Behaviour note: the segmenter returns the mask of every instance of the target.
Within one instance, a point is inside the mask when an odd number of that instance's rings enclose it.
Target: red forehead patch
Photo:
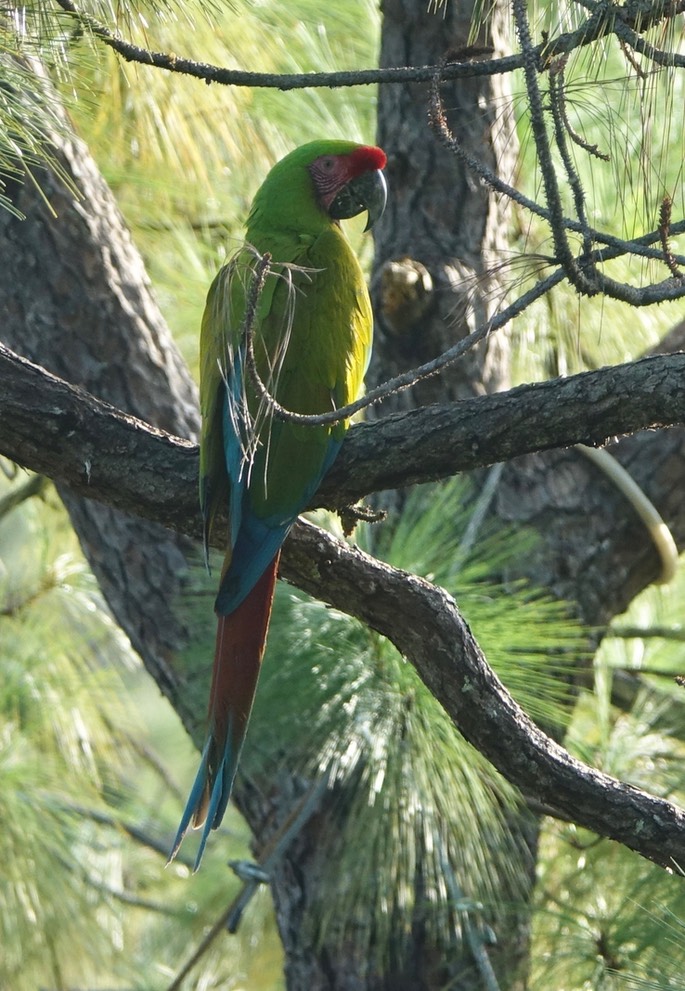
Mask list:
[[[351,175],[355,176],[367,171],[382,169],[386,165],[387,157],[383,150],[378,147],[372,146],[360,146],[353,151],[350,155],[350,171]]]

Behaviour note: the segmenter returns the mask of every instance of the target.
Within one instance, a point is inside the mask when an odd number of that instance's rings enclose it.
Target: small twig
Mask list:
[[[461,340],[434,359],[386,381],[354,402],[335,410],[320,414],[302,414],[286,409],[269,392],[258,372],[254,354],[254,322],[256,307],[272,258],[266,254],[258,258],[248,290],[245,316],[241,333],[246,343],[246,364],[253,383],[260,399],[270,407],[276,417],[285,421],[303,425],[318,426],[337,423],[350,417],[364,409],[411,387],[417,383],[435,375],[458,360],[478,343],[507,324],[562,280],[564,276],[563,270],[558,270],[536,284],[502,311],[480,325],[469,335]]]
[[[579,5],[591,12],[590,20],[605,26],[604,34],[615,34],[618,39],[661,66],[684,67],[685,58],[675,52],[668,52],[658,49],[646,42],[640,35],[664,21],[674,20],[685,11],[685,0],[670,0],[649,5],[641,0],[629,0],[621,5],[603,0],[575,0]],[[599,40],[600,34],[592,40]]]
[[[630,241],[611,237],[601,232],[590,229],[594,241],[604,244],[608,247],[594,251],[597,264],[617,258],[624,254],[631,254],[653,260],[663,261],[663,252],[661,248],[653,248],[649,246],[660,241],[660,231],[657,229]],[[671,225],[670,235],[679,235],[685,233],[685,220],[681,220]],[[652,291],[670,284],[672,280],[646,287]],[[685,266],[685,256],[673,253],[673,259]],[[652,302],[665,301],[666,298],[675,299],[679,296],[665,296],[661,299],[655,297]],[[569,225],[569,229],[576,230],[577,226]]]
[[[648,74],[642,67],[631,49],[624,40],[619,39],[619,45],[624,57],[639,79],[644,80],[647,78]]]
[[[578,133],[572,125],[568,116],[565,89],[565,69],[567,60],[566,56],[557,62],[562,64],[556,69],[554,65],[550,70],[550,80],[556,75],[558,79],[558,84],[554,89],[553,97],[556,101],[556,111],[568,135],[573,143],[592,156],[606,162],[611,162],[611,156],[599,150],[598,144],[591,144]]]
[[[72,803],[64,803],[64,807],[73,813],[101,825],[110,827],[115,830],[123,832],[140,845],[160,855],[166,860],[168,856],[169,846],[168,838],[162,841],[147,832],[140,827],[114,816],[110,813]],[[189,868],[193,865],[191,861],[178,856],[177,862]]]
[[[100,895],[113,899],[127,906],[176,918],[178,917],[178,912],[170,902],[154,902],[136,895],[123,889],[117,889],[101,882],[95,882],[90,877],[86,877],[87,884]]]
[[[679,269],[670,247],[669,240],[671,225],[672,199],[666,194],[662,200],[659,217],[659,230],[664,260],[669,270],[674,277],[679,279],[683,279],[683,272]]]
[[[677,52],[660,50],[647,41],[630,26],[621,16],[616,16],[613,27],[613,31],[619,40],[653,63],[665,68],[670,67],[685,68],[685,57]],[[663,14],[662,19],[673,19],[683,12],[683,3],[681,2],[673,5],[669,12]],[[647,30],[640,24],[641,30]]]
[[[592,248],[592,240],[585,207],[585,194],[579,177],[570,153],[567,141],[567,131],[565,115],[564,83],[565,60],[558,60],[550,71],[549,78],[550,108],[554,127],[554,131],[557,145],[572,193],[577,217],[583,229],[583,250],[585,257],[589,259]]]
[[[523,66],[529,106],[529,117],[539,161],[546,201],[550,213],[549,220],[557,260],[564,270],[571,284],[582,294],[592,296],[599,291],[596,278],[589,278],[585,269],[580,267],[572,252],[566,233],[560,191],[545,123],[542,95],[538,84],[539,60],[531,39],[525,0],[513,0],[514,19],[524,60]],[[587,237],[586,229],[579,218],[582,236]]]
[[[480,931],[472,924],[469,909],[477,907],[466,900],[458,881],[454,870],[449,862],[442,840],[439,840],[439,857],[444,883],[455,910],[461,914],[461,923],[465,939],[481,979],[483,991],[501,991],[491,962],[485,946],[485,941]]]
[[[240,333],[240,340],[245,342],[247,369],[260,399],[267,400],[274,409],[280,409],[280,405],[270,395],[257,370],[254,349],[254,326],[257,308],[271,265],[272,257],[270,253],[266,251],[262,256],[255,252],[257,261],[253,269],[247,293],[244,317]]]
[[[0,500],[0,521],[20,504],[35,496],[40,496],[48,484],[48,480],[43,476],[38,474],[31,474],[26,481],[19,485],[14,487],[5,495]]]
[[[447,149],[454,153],[467,167],[473,173],[495,193],[502,195],[543,219],[549,220],[549,211],[513,186],[507,183],[484,163],[469,154],[449,126],[440,93],[440,84],[448,78],[445,74],[446,65],[442,63],[431,79],[428,119],[429,124],[435,135]]]
[[[283,857],[286,851],[305,825],[318,809],[321,797],[329,786],[332,770],[329,765],[321,774],[319,778],[314,781],[271,839],[262,850],[254,872],[245,882],[242,890],[233,902],[225,924],[227,931],[232,934],[236,932],[244,911],[260,884],[264,883],[262,874],[269,876],[273,868]]]

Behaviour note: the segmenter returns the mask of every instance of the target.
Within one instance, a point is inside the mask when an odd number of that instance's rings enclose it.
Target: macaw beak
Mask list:
[[[362,173],[348,182],[340,191],[332,202],[329,208],[329,214],[332,219],[338,220],[351,218],[366,210],[368,214],[368,219],[364,231],[369,230],[373,225],[383,214],[387,200],[387,185],[383,172],[379,170],[370,170]]]

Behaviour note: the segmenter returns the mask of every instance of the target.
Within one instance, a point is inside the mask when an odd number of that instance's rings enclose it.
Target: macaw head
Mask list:
[[[386,163],[385,153],[378,147],[359,145],[353,151],[344,153],[325,153],[316,157],[309,167],[319,202],[333,220],[349,219],[367,210],[368,218],[365,230],[369,229],[384,212],[387,199],[387,185],[382,170]]]
[[[386,155],[380,148],[337,140],[322,140],[303,145],[286,156],[273,167],[255,197],[248,226],[256,220],[300,233],[313,232],[328,224],[353,217],[365,211],[369,214],[365,230],[370,228],[383,213],[387,197],[387,186],[382,171],[386,163]]]

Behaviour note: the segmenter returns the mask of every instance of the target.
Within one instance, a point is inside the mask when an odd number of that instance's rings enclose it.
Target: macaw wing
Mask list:
[[[249,246],[245,246],[219,272],[210,287],[201,325],[200,350],[200,403],[202,418],[200,445],[200,503],[204,526],[204,548],[207,556],[213,522],[219,512],[229,511],[229,546],[234,546],[241,524],[243,494],[249,482],[249,467],[258,440],[254,422],[247,403],[245,342],[241,340],[245,311],[245,303],[258,254]],[[269,315],[278,283],[277,275],[267,279],[259,300],[254,330],[257,335],[261,322]],[[296,258],[299,251],[291,252]]]
[[[354,400],[360,391],[371,342],[371,314],[363,274],[343,235],[337,230],[301,244],[301,250],[290,257],[301,268],[278,271],[267,280],[268,305],[261,305],[255,335],[255,357],[261,378],[270,394],[286,409],[303,414],[322,414]],[[216,611],[227,613],[239,604],[278,550],[298,514],[309,504],[323,477],[337,455],[347,426],[346,422],[319,425],[297,424],[277,417],[270,406],[246,384],[240,423],[246,424],[245,405],[249,410],[252,434],[248,464],[243,460],[240,521],[236,530],[233,557],[223,571]],[[227,463],[231,438],[224,437]],[[227,406],[233,400],[228,391]]]

